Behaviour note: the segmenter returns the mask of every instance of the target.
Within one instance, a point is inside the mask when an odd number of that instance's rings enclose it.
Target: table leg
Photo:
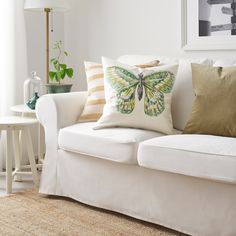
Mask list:
[[[7,194],[11,194],[12,192],[12,161],[11,144],[12,139],[11,136],[11,130],[7,130],[6,139],[6,192]]]
[[[19,144],[20,140],[19,141],[20,137],[20,132],[22,132],[18,130],[14,130],[13,133],[14,150],[15,162],[15,171],[17,172],[21,171],[21,155],[20,142]],[[22,181],[22,179],[21,175],[17,175],[16,173],[14,180],[17,181]]]
[[[39,180],[36,166],[34,154],[32,141],[30,133],[30,129],[28,127],[24,129],[26,144],[27,142],[27,150],[30,163],[32,173],[34,182],[37,187],[39,184]]]

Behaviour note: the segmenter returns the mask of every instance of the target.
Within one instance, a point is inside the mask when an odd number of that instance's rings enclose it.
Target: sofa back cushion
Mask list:
[[[180,61],[179,60],[178,58],[172,58],[160,56],[148,55],[123,55],[125,56],[121,56],[117,59],[120,63],[127,64],[132,66],[136,65],[149,63],[149,62],[157,60],[160,61],[159,66],[161,65],[170,64],[176,64]]]
[[[172,104],[172,115],[174,127],[175,128],[179,130],[183,130],[191,113],[192,109],[192,105],[195,97],[192,84],[192,74],[191,63],[195,63],[208,65],[212,65],[212,60],[208,59],[180,59],[179,62],[179,68],[176,80],[176,82],[173,89]]]

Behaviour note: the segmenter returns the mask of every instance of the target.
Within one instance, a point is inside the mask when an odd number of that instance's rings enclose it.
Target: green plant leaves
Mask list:
[[[53,80],[54,80],[55,75],[56,77],[56,72],[50,71],[49,74],[50,79]]]
[[[60,78],[63,80],[64,79],[66,75],[66,71],[64,69],[59,72],[60,74]]]
[[[67,65],[65,64],[60,64],[60,66],[64,71],[67,67]]]
[[[72,68],[67,68],[67,65],[63,63],[60,62],[62,61],[61,58],[63,52],[65,56],[67,56],[69,55],[67,51],[63,51],[62,48],[62,42],[61,40],[55,42],[54,47],[53,49],[58,51],[58,56],[54,58],[51,59],[50,62],[55,70],[56,71],[50,71],[49,73],[49,77],[52,81],[56,81],[60,83],[61,79],[62,80],[67,76],[70,78],[72,78],[74,72]]]
[[[66,75],[70,78],[73,76],[73,68],[71,72],[71,68],[69,69],[62,69],[59,71],[55,72],[51,71],[49,72],[49,76],[52,81],[54,80],[58,82],[61,82],[59,81],[64,79]]]
[[[72,68],[69,68],[65,70],[68,77],[71,78],[73,77],[73,72],[74,72]]]

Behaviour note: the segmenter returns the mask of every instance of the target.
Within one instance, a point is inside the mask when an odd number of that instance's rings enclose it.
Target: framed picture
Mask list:
[[[188,0],[182,0],[182,42],[184,50],[236,50],[236,0]]]

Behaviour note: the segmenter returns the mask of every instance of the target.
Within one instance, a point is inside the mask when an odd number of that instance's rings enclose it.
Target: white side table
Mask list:
[[[26,150],[27,149],[29,161],[30,163],[31,171],[35,185],[38,186],[39,180],[35,161],[32,141],[30,133],[30,126],[39,122],[35,119],[26,118],[17,116],[10,116],[8,117],[0,117],[0,132],[6,131],[6,191],[9,195],[12,191],[12,179],[16,174],[19,175],[28,174],[31,172],[23,172],[20,159],[20,132],[23,134],[27,144]],[[16,171],[12,172],[12,150],[14,150],[15,164],[15,170]]]
[[[36,117],[35,112],[36,111],[29,108],[29,107],[23,104],[19,104],[21,105],[16,105],[11,107],[11,111],[15,112],[15,113],[19,114],[23,117]],[[39,122],[38,124],[38,136],[37,140],[38,152],[37,157],[38,155],[38,164],[42,164],[43,162],[44,153],[43,148],[44,135],[43,134],[43,129]]]

